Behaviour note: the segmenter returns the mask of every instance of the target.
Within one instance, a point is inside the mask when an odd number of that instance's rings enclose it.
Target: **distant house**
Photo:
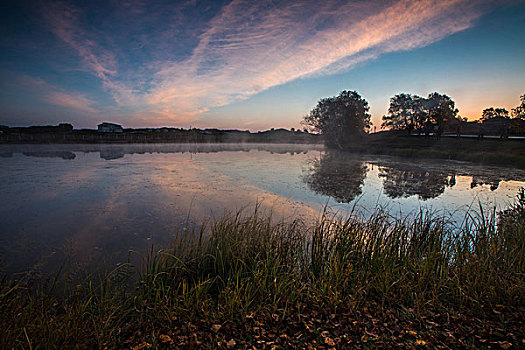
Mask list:
[[[104,122],[100,124],[98,124],[98,132],[111,133],[123,133],[123,129],[121,125],[116,124],[114,123]]]

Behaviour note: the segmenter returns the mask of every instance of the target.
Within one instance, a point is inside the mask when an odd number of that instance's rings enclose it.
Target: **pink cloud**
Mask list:
[[[80,10],[68,5],[56,4],[47,8],[46,17],[53,33],[76,52],[90,71],[101,80],[102,85],[111,95],[117,104],[143,111],[142,116],[153,120],[192,121],[199,119],[204,111],[248,98],[265,90],[297,79],[328,75],[347,70],[362,62],[372,60],[385,53],[418,48],[473,26],[476,20],[497,2],[490,0],[408,0],[386,1],[381,0],[355,1],[328,0],[324,1],[283,1],[276,4],[264,1],[234,0],[223,7],[215,17],[206,24],[191,55],[183,60],[144,62],[148,76],[142,76],[144,81],[152,79],[149,90],[138,90],[122,79],[117,57],[94,40],[90,32],[79,25]],[[147,8],[147,4],[121,1],[121,8],[138,15]],[[54,96],[47,99],[91,107],[79,99],[67,99],[62,96]],[[178,36],[166,36],[161,50],[168,52]]]
[[[265,3],[246,0],[236,0],[227,5],[210,23],[209,29],[201,35],[200,40],[191,57],[181,62],[168,62],[157,72],[155,88],[146,97],[148,103],[158,106],[170,106],[179,113],[185,114],[204,108],[223,106],[249,97],[269,88],[301,78],[332,74],[349,69],[358,63],[373,59],[384,53],[412,49],[427,45],[449,35],[470,27],[483,13],[483,5],[488,1],[446,0],[418,0],[350,2],[331,1],[298,3],[294,1],[284,2],[278,8]]]
[[[90,107],[96,103],[81,94],[75,93],[70,93],[53,91],[46,94],[42,99],[45,102],[54,105],[62,107],[71,108],[78,110],[93,113],[99,112],[94,108]]]
[[[78,26],[78,17],[81,11],[71,5],[59,2],[51,4],[46,4],[44,15],[49,25],[51,31],[61,40],[73,48],[82,59],[87,69],[100,79],[104,88],[110,92],[115,101],[119,104],[125,104],[135,100],[135,96],[131,93],[131,89],[117,80],[117,60],[114,54],[108,50],[101,47],[94,39],[90,39],[90,33]]]
[[[26,87],[29,90],[36,94],[39,99],[43,102],[53,105],[68,108],[72,108],[77,110],[92,113],[96,113],[100,111],[93,107],[97,103],[80,93],[64,91],[63,89],[48,83],[44,80],[40,78],[36,78],[29,76],[22,76],[18,78],[19,84]]]

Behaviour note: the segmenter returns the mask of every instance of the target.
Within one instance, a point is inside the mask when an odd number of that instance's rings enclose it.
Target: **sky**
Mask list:
[[[299,128],[301,120],[321,98],[338,95],[341,90],[355,90],[369,102],[373,123],[378,129],[392,96],[402,92],[425,96],[435,91],[448,95],[454,100],[461,116],[475,121],[486,107],[515,108],[525,91],[525,0],[356,0],[294,1],[290,0],[158,1],[137,0],[45,1],[7,0],[0,5],[0,124],[14,126],[53,124],[70,121],[76,128],[94,128],[102,121],[116,122],[127,127],[169,127],[232,128],[255,131],[274,127]]]

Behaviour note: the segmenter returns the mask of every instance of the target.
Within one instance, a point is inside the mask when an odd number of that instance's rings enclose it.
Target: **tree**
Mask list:
[[[412,95],[403,93],[402,93],[390,98],[390,104],[387,115],[383,116],[383,120],[382,127],[389,127],[393,130],[405,130],[409,128],[409,126],[413,127],[414,123],[413,109],[412,109],[414,101]]]
[[[440,127],[444,126],[455,119],[459,111],[455,107],[455,102],[447,95],[434,92],[429,95],[425,102],[426,102],[427,117],[430,122]]]
[[[520,118],[525,119],[525,93],[524,95],[520,96],[521,104],[512,110],[512,115],[516,118]]]
[[[350,141],[364,134],[370,128],[370,118],[368,102],[364,99],[355,91],[347,91],[345,90],[335,97],[324,98],[320,100],[314,109],[312,109],[308,115],[304,117],[302,124],[310,127],[313,131],[317,131],[325,136],[325,142],[330,146],[335,146],[342,148],[342,144]]]
[[[388,111],[388,115],[384,116],[382,126],[387,126],[394,130],[402,130],[419,129],[426,125],[433,124],[442,127],[455,120],[459,111],[455,107],[455,103],[451,98],[446,95],[435,92],[428,95],[428,98],[403,93],[396,95],[390,99],[390,106]]]
[[[480,120],[485,120],[490,119],[495,117],[495,111],[493,107],[489,108],[487,108],[483,110]]]
[[[383,120],[382,127],[389,127],[393,130],[406,130],[417,129],[424,125],[426,115],[425,106],[425,99],[419,96],[402,93],[391,98],[388,113],[387,115],[383,116]]]
[[[489,119],[498,117],[509,118],[509,112],[504,108],[495,108],[491,107],[483,110],[482,115],[480,119],[483,120],[487,120]]]

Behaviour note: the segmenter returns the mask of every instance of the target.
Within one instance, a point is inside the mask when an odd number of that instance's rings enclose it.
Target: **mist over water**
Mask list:
[[[10,274],[29,271],[49,273],[65,262],[70,265],[80,267],[125,261],[132,250],[136,256],[144,255],[150,248],[168,245],[179,234],[187,234],[195,224],[241,209],[251,211],[258,202],[263,212],[271,212],[276,220],[298,218],[308,222],[314,221],[327,204],[331,210],[345,214],[353,211],[366,216],[379,207],[389,210],[391,215],[400,216],[416,212],[421,208],[429,208],[438,215],[448,215],[460,225],[468,209],[475,214],[481,204],[487,211],[504,209],[514,198],[519,188],[525,185],[525,171],[439,160],[424,161],[368,156],[359,156],[327,150],[320,145],[232,144],[134,144],[130,145],[0,145],[0,219],[0,270]]]

